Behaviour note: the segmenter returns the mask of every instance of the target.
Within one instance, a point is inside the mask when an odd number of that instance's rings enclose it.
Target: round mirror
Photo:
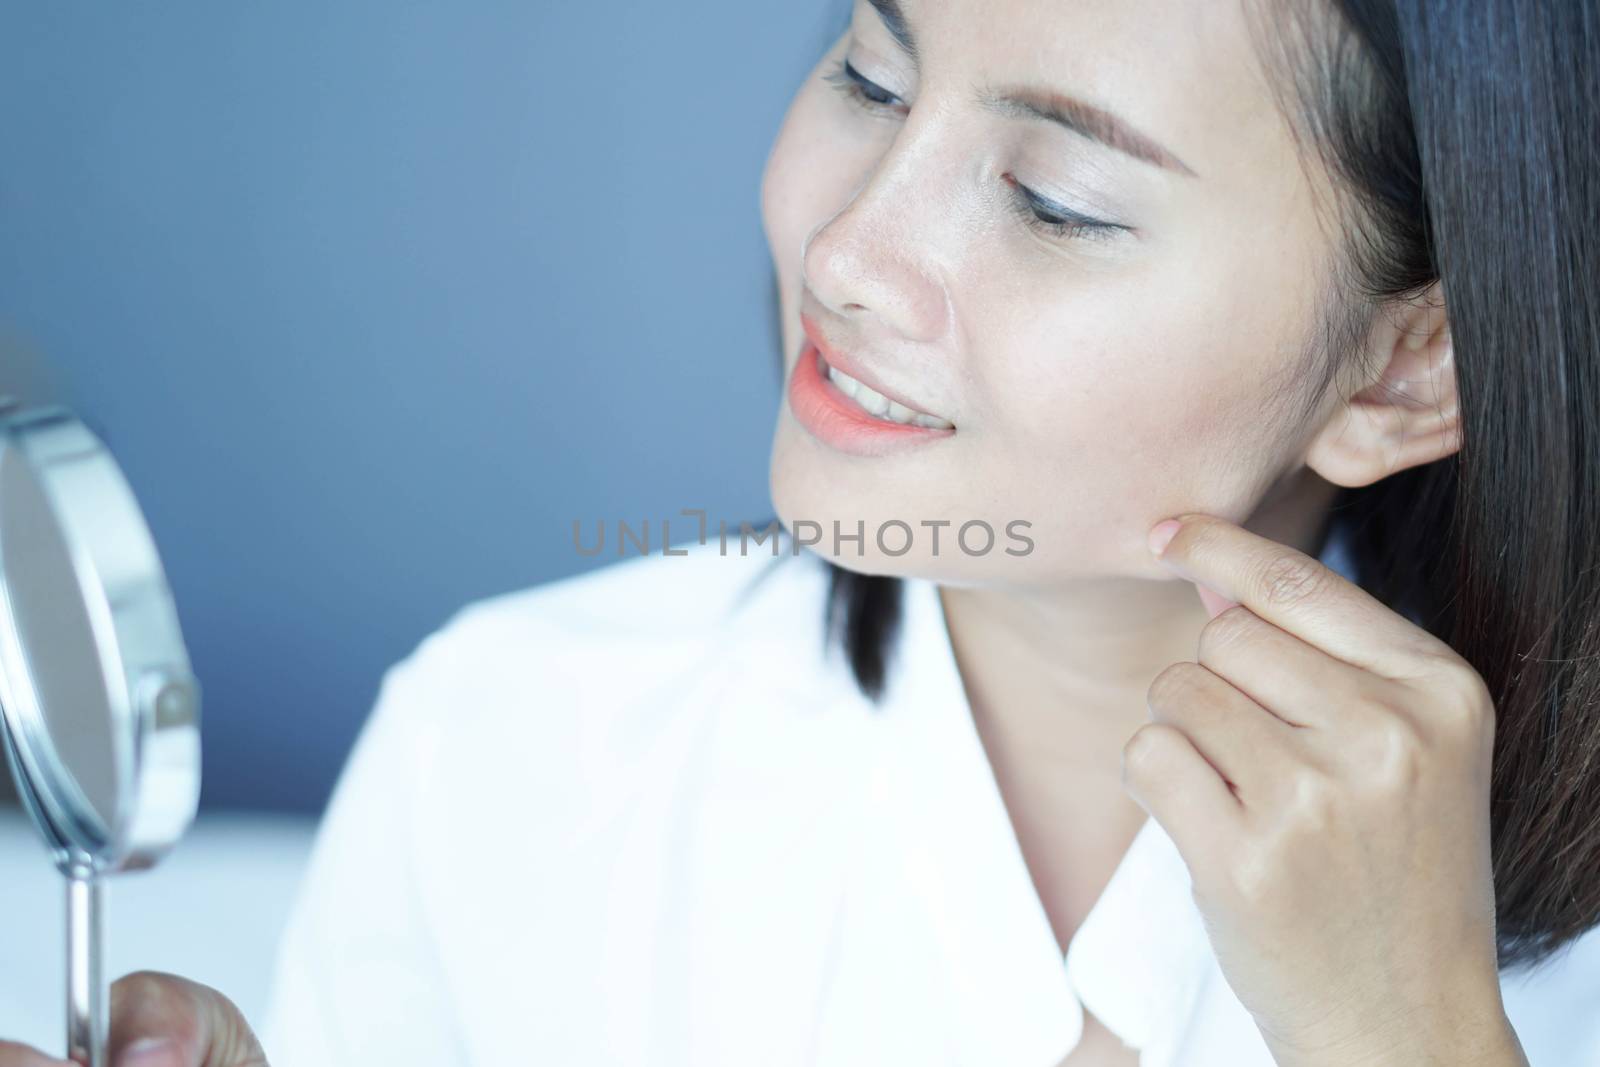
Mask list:
[[[0,406],[0,732],[19,795],[68,885],[68,1056],[94,1067],[104,1063],[107,1007],[101,970],[103,876],[151,866],[173,846],[194,819],[200,785],[199,692],[179,630],[175,606],[146,523],[120,470],[99,439],[68,411],[58,407],[25,411]]]

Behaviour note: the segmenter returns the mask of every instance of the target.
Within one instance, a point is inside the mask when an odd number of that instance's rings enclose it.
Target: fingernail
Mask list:
[[[1151,552],[1159,558],[1182,524],[1178,519],[1169,519],[1161,522],[1152,527],[1148,536],[1148,543]]]
[[[169,1038],[146,1038],[137,1040],[125,1048],[115,1062],[115,1067],[183,1067],[182,1060],[178,1047]]]

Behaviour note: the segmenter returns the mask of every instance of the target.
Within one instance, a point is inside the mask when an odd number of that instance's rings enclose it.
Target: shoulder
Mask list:
[[[398,670],[392,695],[419,731],[417,775],[402,788],[417,795],[407,829],[414,895],[461,1017],[460,1030],[484,1046],[481,1062],[506,1062],[528,1047],[555,1048],[612,1062],[646,1062],[653,1050],[631,1044],[644,1030],[614,1025],[670,995],[657,978],[703,971],[707,941],[732,950],[825,931],[821,885],[848,857],[877,740],[844,664],[822,659],[828,568],[814,553],[741,555],[714,542],[687,546],[687,555],[634,556],[564,579],[472,602],[428,637]],[[799,956],[804,946],[785,944],[781,958]],[[733,983],[742,988],[750,971],[740,967]],[[529,1019],[528,1003],[546,1007]]]
[[[824,662],[823,621],[829,573],[821,558],[781,537],[776,556],[770,542],[740,555],[737,538],[683,546],[682,553],[629,556],[576,575],[473,601],[455,612],[388,673],[380,714],[404,718],[433,795],[477,796],[484,803],[514,787],[521,802],[540,797],[560,806],[581,805],[636,783],[640,761],[687,758],[687,735],[702,736],[725,711],[754,728],[776,731],[797,711],[849,703],[847,672]]]

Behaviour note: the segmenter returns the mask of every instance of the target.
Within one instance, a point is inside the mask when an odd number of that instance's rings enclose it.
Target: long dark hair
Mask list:
[[[1499,966],[1534,966],[1600,922],[1600,405],[1600,17],[1591,4],[1558,2],[1443,4],[1417,0],[1318,0],[1277,7],[1254,25],[1297,139],[1333,179],[1345,245],[1304,380],[1307,410],[1343,361],[1362,358],[1360,340],[1385,301],[1417,298],[1438,282],[1447,308],[1458,380],[1461,445],[1457,454],[1338,494],[1323,535],[1344,539],[1357,584],[1450,644],[1485,678],[1497,706],[1491,820]],[[823,623],[828,644],[842,647],[859,688],[875,705],[882,697],[900,623],[902,583],[893,577],[857,573],[827,562],[830,573]]]

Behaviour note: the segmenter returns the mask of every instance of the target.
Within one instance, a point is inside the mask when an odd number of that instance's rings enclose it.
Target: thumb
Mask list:
[[[267,1061],[245,1018],[231,1000],[212,988],[169,973],[145,970],[127,974],[111,984],[109,1009],[110,1027],[108,1054],[113,1067],[268,1067]]]

